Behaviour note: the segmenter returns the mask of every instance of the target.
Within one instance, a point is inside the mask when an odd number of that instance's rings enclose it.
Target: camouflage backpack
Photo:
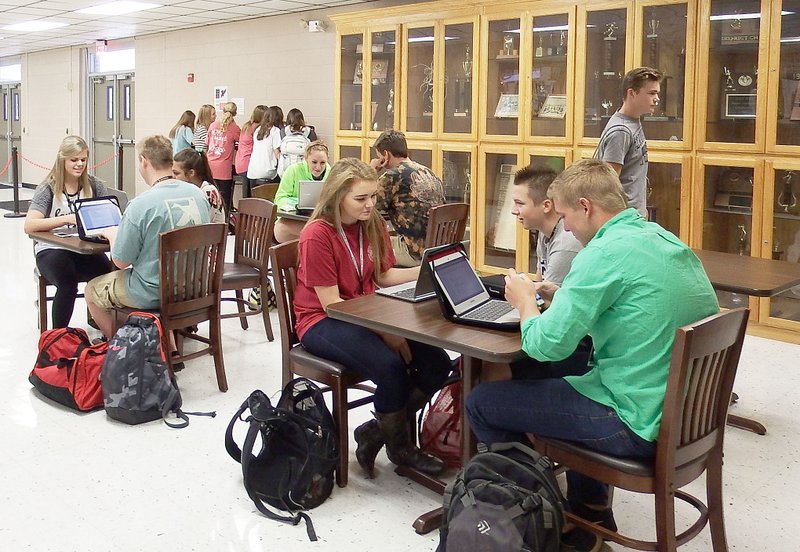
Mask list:
[[[182,401],[174,376],[170,372],[165,356],[168,349],[160,321],[155,314],[143,312],[132,312],[108,344],[108,351],[100,376],[103,393],[105,411],[109,417],[132,425],[162,419],[169,427],[182,428],[189,424],[187,414],[215,416],[216,412],[204,413],[183,412],[180,408]],[[177,421],[170,421],[167,417],[171,411],[177,417]]]

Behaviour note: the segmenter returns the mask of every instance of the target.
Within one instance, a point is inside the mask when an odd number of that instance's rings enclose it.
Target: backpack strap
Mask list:
[[[271,511],[250,485],[248,476],[253,447],[257,436],[259,435],[262,422],[257,420],[250,416],[248,420],[250,424],[241,455],[241,462],[244,486],[249,496],[258,510],[264,515],[270,519],[294,525],[298,525],[301,521],[305,520],[308,537],[313,542],[318,540],[310,517],[305,512],[298,512],[292,515],[287,516],[281,515]],[[226,435],[226,448],[228,437],[227,432]]]
[[[619,123],[611,126],[604,130],[600,137],[599,141],[592,155],[592,159],[599,159],[599,151],[600,147],[604,142],[607,137],[613,133],[622,130],[628,133],[631,139],[633,139],[633,132],[624,124]]]

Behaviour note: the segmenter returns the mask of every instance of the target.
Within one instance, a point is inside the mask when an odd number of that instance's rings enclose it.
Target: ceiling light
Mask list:
[[[97,5],[75,11],[78,13],[109,16],[118,15],[123,15],[140,11],[161,7],[159,4],[121,0],[103,4]]]
[[[39,32],[67,26],[69,24],[54,21],[34,20],[35,21],[30,21],[18,23],[2,27],[3,30],[27,32]]]

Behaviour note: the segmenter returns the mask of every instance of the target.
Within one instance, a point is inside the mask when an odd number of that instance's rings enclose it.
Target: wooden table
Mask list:
[[[522,358],[525,354],[521,349],[520,332],[509,332],[473,327],[454,323],[444,318],[436,300],[412,303],[374,294],[330,305],[326,311],[329,317],[379,331],[386,332],[416,341],[462,353],[462,397],[467,397],[479,378],[483,361],[506,363]],[[476,449],[476,441],[462,405],[461,412],[462,464],[466,464]],[[441,480],[402,466],[395,469],[396,473],[408,477],[441,494],[445,486]],[[413,524],[418,533],[426,533],[440,526],[442,512],[441,508],[420,516]]]
[[[110,247],[108,243],[101,243],[82,240],[77,236],[63,237],[56,236],[52,231],[43,231],[41,232],[34,232],[29,234],[30,238],[40,242],[56,245],[73,252],[90,255],[91,254],[106,253],[110,251]]]
[[[759,297],[772,297],[800,284],[800,264],[721,252],[693,249],[695,253],[701,261],[714,288],[718,290]],[[729,414],[727,421],[729,425],[764,435],[766,431],[765,426],[757,421],[740,416]],[[734,400],[738,398],[734,393]]]

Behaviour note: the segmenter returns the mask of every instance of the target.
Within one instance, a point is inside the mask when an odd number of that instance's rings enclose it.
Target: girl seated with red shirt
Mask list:
[[[439,474],[445,467],[441,460],[418,449],[410,439],[408,419],[442,386],[451,369],[450,357],[441,349],[327,317],[325,310],[329,304],[376,292],[376,286],[389,286],[416,279],[419,268],[393,268],[395,260],[385,223],[375,207],[378,183],[377,173],[367,164],[355,158],[339,160],[332,168],[324,186],[319,203],[300,236],[299,249],[300,257],[294,303],[297,333],[304,347],[315,355],[338,362],[372,380],[376,386],[374,405],[376,417],[355,429],[358,462],[370,478],[374,477],[374,460],[385,443],[389,460],[398,465],[407,465],[430,474]]]

